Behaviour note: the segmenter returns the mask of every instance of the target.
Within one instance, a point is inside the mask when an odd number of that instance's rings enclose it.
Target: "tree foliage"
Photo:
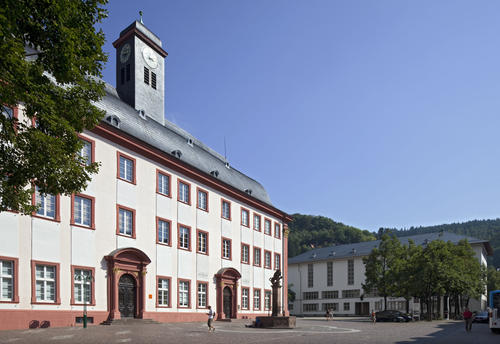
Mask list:
[[[488,293],[491,291],[496,290],[500,290],[500,271],[498,271],[493,267],[489,267],[487,273],[487,287]]]
[[[290,230],[290,234],[288,243],[289,257],[292,257],[312,249],[317,248],[343,244],[355,243],[365,241],[376,240],[375,235],[367,230],[363,230],[334,221],[328,217],[297,214],[292,214],[293,221],[289,224]]]
[[[24,116],[19,120],[0,115],[0,210],[14,210],[29,214],[34,208],[31,204],[32,184],[37,184],[42,194],[69,194],[82,190],[99,167],[96,163],[87,166],[75,158],[82,145],[76,133],[93,128],[105,114],[92,104],[104,96],[104,85],[99,79],[106,57],[102,49],[104,34],[93,27],[106,17],[106,12],[102,7],[108,0],[5,0],[0,7],[0,102],[5,106],[22,108]]]

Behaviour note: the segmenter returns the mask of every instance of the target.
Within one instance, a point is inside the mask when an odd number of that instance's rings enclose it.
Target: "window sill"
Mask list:
[[[204,252],[198,251],[195,253],[207,256],[209,256],[208,252]]]
[[[5,300],[0,300],[0,304],[17,304],[19,303],[19,299],[17,298],[16,298],[15,299],[11,301]]]
[[[76,227],[82,228],[90,230],[95,230],[95,226],[89,226],[83,225],[72,223],[69,225]]]
[[[34,214],[30,215],[34,218],[42,219],[45,220],[53,222],[60,223],[60,218],[56,217],[56,218],[47,217],[42,215],[36,214]]]
[[[136,181],[135,180],[131,181],[129,181],[129,180],[118,177],[117,176],[117,180],[120,180],[127,183],[134,185],[136,185]]]
[[[60,300],[59,302],[48,302],[38,301],[34,301],[36,302],[31,302],[31,304],[36,305],[61,305],[61,304]]]
[[[72,306],[79,306],[84,307],[84,303],[75,303],[73,302],[69,304]],[[94,300],[92,303],[87,303],[86,306],[95,306],[96,304]]]
[[[179,247],[178,245],[178,249],[180,250],[187,251],[191,252],[191,248],[190,247],[188,248]]]
[[[157,303],[156,308],[164,309],[168,309],[173,307],[166,305],[158,305]]]
[[[172,246],[171,243],[163,243],[158,241],[155,243],[161,246],[171,247]]]
[[[197,209],[207,213],[209,213],[209,210],[208,209],[204,209],[199,207],[197,207]]]
[[[135,235],[129,235],[120,233],[116,233],[117,237],[118,236],[129,238],[132,239],[136,239]]]
[[[157,191],[156,194],[160,195],[164,197],[170,198],[171,200],[172,196],[169,194],[165,194]]]

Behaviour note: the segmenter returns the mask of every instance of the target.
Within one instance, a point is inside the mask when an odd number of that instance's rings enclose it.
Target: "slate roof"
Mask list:
[[[315,249],[301,254],[288,259],[288,264],[294,264],[343,258],[365,256],[369,255],[373,248],[378,247],[380,240],[373,241],[369,241],[351,244],[341,245]],[[471,244],[483,244],[489,256],[493,254],[489,241],[447,232],[443,232],[441,233],[430,233],[411,236],[398,237],[398,238],[402,244],[407,245],[410,238],[417,245],[423,245],[426,241],[442,240],[446,242],[458,243],[460,240],[465,239]]]
[[[94,105],[106,111],[106,116],[113,115],[119,118],[120,122],[119,129],[132,136],[171,155],[173,150],[180,150],[182,153],[180,160],[208,174],[212,171],[217,170],[219,174],[217,178],[221,181],[239,190],[244,191],[248,189],[252,191],[250,196],[270,205],[272,205],[271,201],[265,189],[261,184],[232,167],[226,168],[226,161],[223,156],[206,146],[187,132],[169,121],[165,120],[165,126],[148,117],[144,119],[139,116],[138,111],[120,99],[115,88],[106,82],[106,94],[101,101]],[[192,139],[193,145],[188,145],[187,140]]]

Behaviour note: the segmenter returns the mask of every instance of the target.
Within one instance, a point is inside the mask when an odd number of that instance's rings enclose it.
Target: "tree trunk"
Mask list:
[[[387,310],[387,297],[388,296],[384,295],[384,310]]]
[[[409,301],[411,300],[407,299],[406,300],[406,313],[409,313]]]

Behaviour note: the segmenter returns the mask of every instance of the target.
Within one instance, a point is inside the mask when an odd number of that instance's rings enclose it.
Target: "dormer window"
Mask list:
[[[120,126],[120,122],[121,122],[119,118],[115,115],[110,115],[105,118],[105,119],[108,123],[115,127],[119,128]]]

